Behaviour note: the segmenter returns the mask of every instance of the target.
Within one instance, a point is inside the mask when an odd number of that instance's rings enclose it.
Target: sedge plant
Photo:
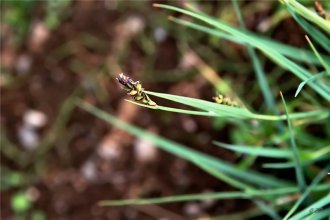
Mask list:
[[[236,164],[229,163],[218,158],[190,148],[174,141],[151,133],[121,120],[85,102],[78,102],[79,106],[102,120],[141,138],[148,140],[161,149],[190,162],[219,180],[225,182],[237,190],[232,191],[182,195],[158,198],[140,198],[125,200],[112,200],[100,201],[100,205],[107,206],[114,206],[152,204],[204,200],[247,199],[252,201],[257,205],[256,209],[234,214],[238,220],[266,214],[273,219],[322,219],[330,215],[330,187],[329,180],[330,164],[326,165],[330,158],[330,79],[330,21],[325,17],[319,16],[316,11],[294,0],[281,0],[279,4],[292,16],[305,32],[309,48],[303,49],[284,44],[267,37],[248,31],[245,26],[238,3],[233,0],[233,5],[240,22],[240,27],[236,27],[208,15],[188,4],[181,8],[175,6],[162,4],[154,4],[155,7],[174,12],[181,13],[190,19],[170,17],[171,21],[197,31],[203,32],[214,37],[231,41],[245,46],[251,59],[251,64],[256,74],[255,77],[268,110],[258,112],[247,107],[229,103],[229,98],[225,103],[222,96],[215,97],[216,102],[181,96],[144,90],[140,82],[136,82],[121,74],[118,79],[125,89],[134,99],[131,103],[147,108],[153,111],[163,111],[212,118],[225,121],[229,119],[244,124],[252,120],[263,122],[279,127],[278,132],[284,147],[278,148],[271,144],[265,145],[251,145],[239,143],[228,144],[214,141],[214,145],[239,154],[248,156],[253,163],[257,157],[264,158],[279,159],[283,162],[261,164],[265,171],[257,171],[249,166],[240,167]],[[287,74],[300,80],[300,84],[295,85],[296,92],[290,97],[285,93],[274,94],[268,75],[264,72],[259,56],[265,56],[277,66],[285,70]],[[150,99],[155,97],[186,105],[196,110],[181,109],[168,106],[163,106]],[[306,131],[308,125],[316,123],[326,129],[324,138],[314,137]],[[304,96],[314,104],[307,111],[297,112],[293,111],[292,103],[303,102]],[[284,179],[271,173],[274,169],[285,172],[285,169],[292,169],[296,175],[293,179]],[[306,68],[306,63],[314,68]],[[229,217],[225,215],[219,217]]]

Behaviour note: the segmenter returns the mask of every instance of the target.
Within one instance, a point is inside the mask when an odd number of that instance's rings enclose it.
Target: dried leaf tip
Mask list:
[[[157,106],[157,104],[149,98],[147,94],[146,94],[142,85],[139,81],[135,81],[130,78],[131,77],[126,76],[122,73],[121,72],[117,78],[116,76],[116,78],[121,85],[123,85],[123,89],[128,92],[127,94],[131,96],[134,100],[150,106]]]

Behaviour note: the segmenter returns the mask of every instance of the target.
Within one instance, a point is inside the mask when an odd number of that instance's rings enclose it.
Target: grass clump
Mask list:
[[[105,206],[150,204],[215,199],[248,199],[256,203],[259,211],[251,215],[241,213],[240,218],[252,217],[265,213],[273,219],[303,219],[307,218],[316,219],[321,219],[328,215],[330,211],[327,207],[330,203],[330,184],[325,181],[329,167],[323,167],[318,163],[330,159],[329,150],[330,144],[326,140],[319,142],[321,146],[317,148],[298,139],[308,134],[307,126],[316,122],[326,127],[329,122],[329,114],[330,110],[326,103],[330,103],[330,88],[329,81],[325,80],[329,75],[330,57],[324,53],[329,51],[330,27],[329,22],[295,0],[284,0],[280,2],[304,30],[311,40],[307,37],[311,49],[296,48],[256,34],[246,30],[237,1],[233,1],[236,13],[240,19],[241,28],[237,28],[210,16],[186,4],[184,8],[161,4],[153,4],[156,7],[183,14],[191,19],[169,18],[174,22],[219,38],[226,39],[245,46],[251,59],[259,89],[267,107],[265,111],[259,112],[246,107],[239,107],[228,100],[215,102],[180,96],[143,90],[143,95],[140,100],[135,98],[139,92],[132,88],[128,91],[135,101],[145,100],[141,103],[131,102],[138,105],[155,110],[210,117],[223,120],[231,119],[243,124],[250,120],[265,121],[279,127],[273,135],[280,138],[283,148],[278,148],[273,145],[267,146],[255,146],[214,142],[215,145],[240,154],[246,154],[252,162],[258,157],[281,159],[285,162],[263,164],[270,172],[259,172],[247,167],[242,168],[235,164],[231,164],[173,141],[150,133],[118,119],[111,115],[106,113],[87,103],[79,102],[79,106],[97,117],[134,135],[146,139],[165,151],[182,158],[194,164],[209,174],[237,189],[236,191],[188,195],[178,195],[162,198],[119,200],[100,201],[100,204]],[[289,96],[278,92],[282,101],[276,100],[269,75],[264,72],[260,59],[261,56],[265,56],[278,66],[299,79],[302,83],[291,89],[296,90],[295,97],[299,98],[298,94],[302,93],[316,104],[309,111],[301,112],[293,112],[293,104],[297,100],[285,101]],[[167,106],[157,105],[147,95],[153,96],[186,105],[197,110],[180,109]],[[272,169],[294,169],[297,178],[286,180],[272,173]],[[306,67],[303,62],[307,62],[322,71],[318,72]],[[289,197],[293,198],[283,203],[278,201],[284,200]],[[304,85],[308,85],[310,90],[304,91]],[[278,114],[282,108],[286,114]],[[325,138],[330,138],[328,132]],[[321,211],[313,212],[316,208]],[[296,199],[294,204],[289,203]],[[303,102],[300,97],[299,102]]]

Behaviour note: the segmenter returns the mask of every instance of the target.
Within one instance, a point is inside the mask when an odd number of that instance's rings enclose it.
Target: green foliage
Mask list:
[[[99,118],[134,135],[154,143],[159,148],[191,162],[209,174],[239,190],[240,191],[174,196],[162,198],[102,201],[100,205],[134,205],[214,199],[227,199],[231,198],[250,199],[257,205],[259,210],[274,219],[280,219],[280,211],[287,211],[285,218],[300,219],[309,217],[313,219],[320,219],[329,214],[330,210],[326,207],[330,202],[330,194],[325,194],[330,188],[330,183],[322,183],[326,175],[328,167],[319,173],[316,178],[310,178],[311,166],[315,169],[320,169],[316,162],[329,159],[330,146],[327,140],[322,140],[317,143],[317,147],[313,146],[313,142],[304,142],[301,137],[305,136],[317,140],[323,139],[308,134],[308,125],[315,124],[328,128],[330,109],[323,104],[330,101],[330,88],[329,81],[324,80],[329,75],[330,57],[319,51],[329,51],[330,26],[326,20],[320,17],[314,12],[294,0],[283,0],[281,1],[292,16],[302,27],[312,39],[307,38],[311,50],[292,47],[253,33],[244,29],[244,21],[240,19],[241,28],[236,28],[232,25],[209,16],[189,5],[184,8],[161,4],[155,4],[154,6],[186,15],[185,19],[171,17],[170,20],[177,23],[222,39],[228,40],[246,46],[256,74],[258,90],[263,96],[268,108],[266,112],[258,113],[245,107],[230,106],[203,100],[158,92],[144,91],[148,95],[186,105],[197,110],[182,109],[159,105],[151,106],[129,101],[137,105],[156,110],[200,116],[212,117],[218,120],[235,122],[240,129],[237,135],[233,135],[235,141],[239,140],[239,133],[250,129],[245,125],[253,120],[258,122],[260,132],[268,133],[261,140],[251,139],[252,144],[244,144],[250,137],[242,136],[239,144],[226,144],[218,142],[213,142],[218,146],[247,156],[242,159],[241,164],[230,164],[217,158],[189,148],[173,141],[150,133],[118,119],[85,102],[78,102],[79,106]],[[304,97],[308,96],[314,105],[310,105],[306,112],[294,112],[296,108],[304,109],[301,99],[289,99],[286,95],[286,101],[280,91],[275,91],[272,87],[276,82],[270,74],[264,72],[260,61],[261,57],[256,51],[268,58],[285,71],[292,73],[291,77],[296,77],[303,82],[298,87],[296,97],[306,83],[310,88],[308,92],[303,91]],[[265,173],[254,171],[248,167],[259,157],[266,157],[275,160],[280,159],[285,161],[280,162],[264,163],[262,167],[276,169],[294,169],[296,174],[296,183],[279,178],[268,169]],[[299,197],[293,206],[285,205],[280,205],[277,201],[286,199],[295,193],[299,193]],[[269,128],[277,126],[276,122],[286,120],[288,129],[281,123],[279,129]],[[237,15],[241,18],[239,7],[234,0]],[[280,94],[282,102],[276,102],[275,94]],[[279,116],[276,109],[284,109],[285,114]],[[319,73],[312,69],[323,68],[324,72]],[[310,211],[316,207],[322,211],[315,213]],[[322,196],[313,193],[318,190],[322,191]],[[329,131],[325,131],[325,138],[329,138]],[[306,67],[306,61],[314,68]],[[268,115],[269,111],[276,115]],[[308,185],[310,179],[313,181]]]

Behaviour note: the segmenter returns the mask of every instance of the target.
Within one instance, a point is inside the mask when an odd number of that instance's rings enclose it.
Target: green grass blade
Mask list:
[[[292,16],[305,31],[321,46],[328,52],[330,52],[330,38],[326,36],[316,28],[310,24],[300,16],[295,13],[291,10],[289,9],[290,12]]]
[[[295,141],[293,130],[290,118],[288,113],[288,109],[284,98],[281,92],[280,93],[287,117],[287,121],[289,129],[290,135],[291,145],[294,157],[295,166],[296,176],[300,190],[302,191],[300,192],[304,192],[305,188],[306,188],[306,184],[302,168],[299,156],[299,152]]]
[[[300,92],[307,83],[321,77],[326,76],[327,76],[326,72],[322,72],[324,73],[319,73],[315,75],[314,75],[308,79],[305,80],[299,84],[295,94],[295,97],[297,97]]]
[[[243,192],[236,191],[232,192],[218,192],[214,193],[192,194],[175,196],[163,197],[159,198],[139,199],[115,200],[108,200],[100,201],[99,205],[108,206],[114,206],[133,205],[156,204],[167,203],[180,202],[202,200],[207,200],[214,199],[218,200],[227,199],[245,199],[243,198],[249,199],[254,197],[258,197],[262,198],[270,196],[274,196],[287,195],[292,193],[296,193],[300,190],[296,187],[287,187],[283,188],[274,189],[266,190],[259,190]],[[323,184],[315,187],[312,191],[315,192],[322,191],[330,189],[329,183],[328,185]]]
[[[305,219],[308,220],[323,220],[327,218],[329,219],[327,220],[329,220],[330,212],[330,208],[326,208],[328,209],[323,209],[320,211],[315,212]]]
[[[250,58],[252,62],[259,85],[260,88],[266,103],[266,106],[270,109],[275,110],[275,101],[273,96],[269,85],[259,59],[256,52],[253,47],[249,46],[251,45],[246,44],[247,50]],[[237,0],[232,0],[232,1],[236,15],[238,18],[240,25],[243,30],[247,30],[246,29],[240,10],[238,5]]]
[[[208,116],[223,117],[243,119],[250,119],[265,120],[274,121],[287,120],[287,115],[268,115],[256,114],[249,111],[247,109],[234,107],[229,106],[203,100],[187,97],[162,93],[153,92],[149,91],[145,91],[147,94],[179,103],[206,111],[197,113],[202,116]],[[289,114],[292,120],[302,120],[313,119],[314,121],[317,119],[322,120],[320,119],[328,118],[330,114],[330,111],[325,109],[326,110],[320,110],[308,112],[294,113]],[[147,106],[133,102],[135,104],[145,107],[173,112],[179,112],[188,114],[189,112],[186,113],[185,110],[176,109],[167,107],[160,106],[154,107]]]
[[[248,190],[246,189],[252,190],[250,189],[254,190],[254,188],[253,187],[249,185],[228,175],[221,171],[220,171],[213,166],[209,164],[207,160],[201,160],[193,159],[193,163],[194,163],[203,170],[213,176],[225,182],[233,187],[243,190]]]
[[[330,75],[330,70],[329,66],[322,57],[314,46],[313,44],[307,35],[305,37],[307,40],[314,53],[320,62],[323,66],[326,71],[327,74]]]
[[[176,108],[169,107],[157,105],[156,107],[148,105],[147,105],[133,101],[129,100],[125,100],[133,104],[141,106],[147,108],[154,109],[171,112],[176,113],[186,114],[191,115],[201,116],[214,117],[218,117],[220,116],[212,112],[200,111],[188,110]]]
[[[324,30],[326,33],[330,34],[330,22],[320,17],[317,13],[313,12],[307,8],[305,7],[295,0],[280,0],[284,3],[292,10],[297,13],[301,16],[313,23]]]
[[[225,162],[205,154],[189,148],[183,145],[174,142],[138,128],[123,121],[118,119],[111,115],[106,113],[87,103],[79,102],[78,105],[85,110],[89,112],[99,118],[107,122],[112,124],[117,127],[130,133],[145,139],[155,144],[159,148],[179,157],[180,157],[194,163],[195,160],[206,161],[215,168],[229,175],[234,177],[260,186],[267,187],[281,187],[290,185],[290,183],[268,175],[263,174],[248,170],[240,170],[233,166]]]
[[[226,149],[234,151],[240,153],[265,157],[274,158],[292,158],[292,156],[293,156],[291,151],[282,149],[267,148],[263,148],[256,146],[249,146],[235,145],[231,145],[219,142],[214,141],[213,143],[218,146]]]
[[[316,214],[309,211],[312,210],[316,208],[319,209],[321,209],[329,204],[330,204],[330,193],[329,193],[321,199],[314,203],[309,206],[301,211],[297,214],[293,216],[290,220],[299,220],[304,219],[310,215]],[[313,216],[309,216],[313,219],[314,219]]]
[[[283,162],[281,163],[265,163],[261,166],[264,168],[275,169],[287,169],[294,168],[295,166],[295,162]],[[315,158],[314,155],[310,156],[314,159],[306,159],[301,161],[301,165],[303,166],[307,166],[308,165],[313,164],[316,162],[322,161],[326,161],[330,159],[330,154],[326,155],[326,154],[322,155],[321,155]]]
[[[321,64],[315,55],[309,51],[281,43],[255,34],[251,32],[245,31],[241,31],[248,35],[252,35],[252,36],[265,44],[269,45],[273,49],[277,52],[283,55],[298,61],[301,61],[315,64],[316,65],[321,65]],[[174,22],[208,34],[221,38],[240,44],[244,44],[249,43],[236,36],[231,35],[219,30],[200,25],[186,20],[172,17],[168,18]],[[323,54],[321,54],[326,60],[330,60],[330,57]],[[330,61],[326,62],[330,64]]]
[[[311,184],[307,187],[305,191],[296,202],[294,205],[286,215],[284,218],[284,220],[286,220],[296,211],[299,206],[307,197],[311,192],[314,187],[327,175],[329,168],[330,170],[330,165],[329,165],[319,173],[313,180]]]
[[[169,100],[183,104],[212,113],[212,114],[216,114],[220,116],[227,117],[245,119],[249,118],[253,118],[253,113],[244,108],[241,108],[224,105],[199,99],[198,99],[187,97],[162,93],[158,93],[149,91],[145,91],[146,93],[151,95]]]
[[[228,25],[227,25],[208,16],[190,11],[175,7],[167,5],[159,4],[154,4],[154,6],[174,11],[182,13],[191,16],[219,29],[232,35],[244,39],[244,41],[248,43],[252,46],[257,48],[260,50],[272,60],[283,68],[288,70],[301,79],[305,80],[311,77],[312,75],[310,72],[299,66],[279,53],[277,52],[268,45],[259,40],[251,35],[245,34],[244,32],[236,30]],[[330,101],[330,87],[325,85],[321,82],[317,81],[317,82],[311,81],[310,85],[313,89],[328,101]]]
[[[274,220],[279,220],[281,219],[277,212],[276,211],[270,204],[266,204],[264,201],[255,199],[254,202],[259,208],[261,210],[270,217]]]

